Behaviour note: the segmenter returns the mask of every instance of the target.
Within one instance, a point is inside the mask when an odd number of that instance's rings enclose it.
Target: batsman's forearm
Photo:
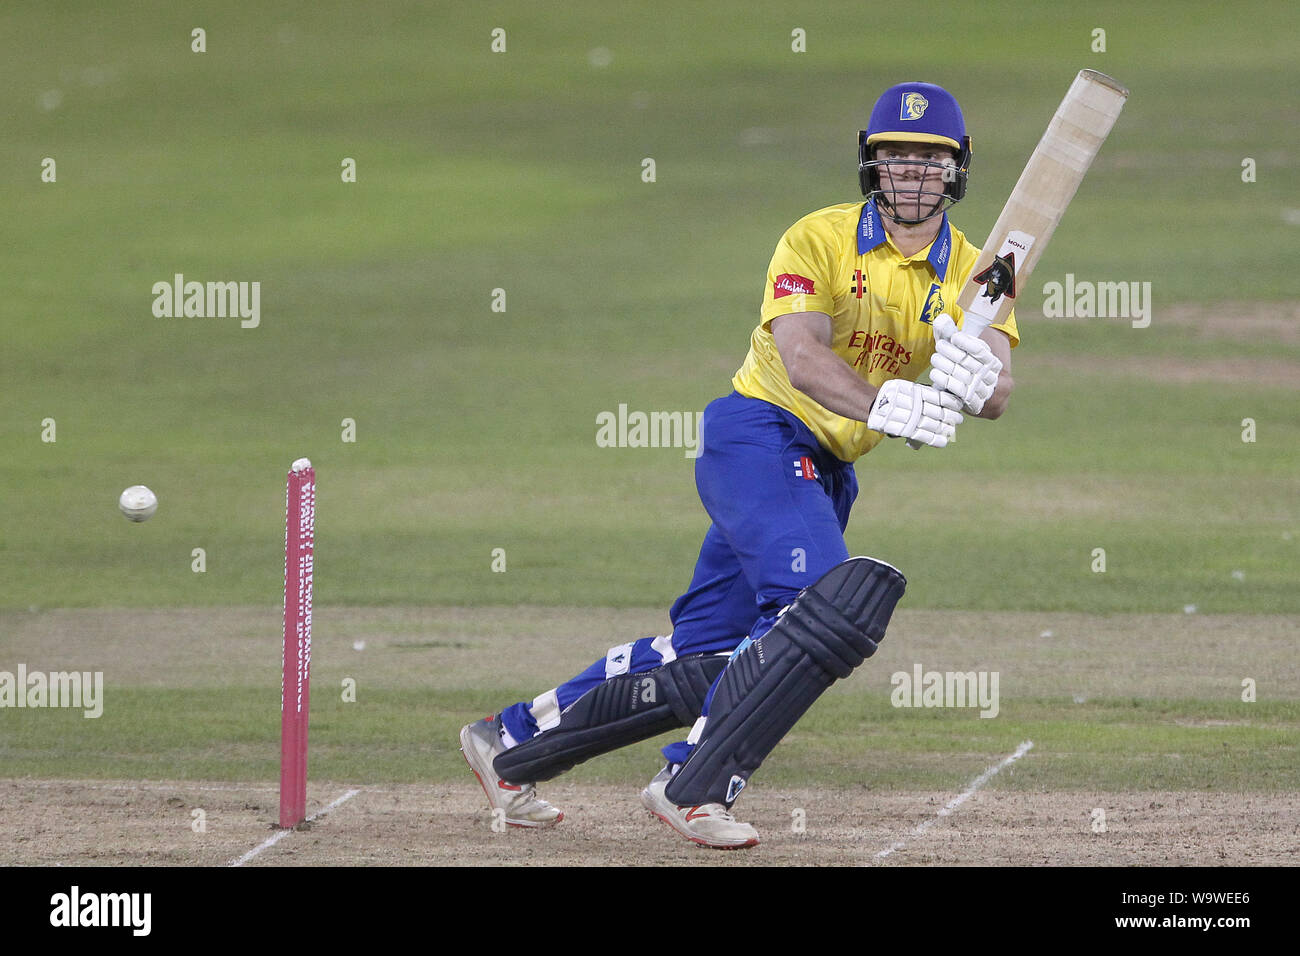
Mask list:
[[[1005,411],[1009,402],[1009,396],[1014,387],[1014,381],[1008,373],[1004,372],[999,375],[998,382],[993,393],[986,402],[980,413],[975,417],[992,420],[1000,417]]]
[[[843,359],[828,348],[807,346],[799,348],[787,365],[787,371],[793,386],[833,413],[859,421],[867,421],[878,390],[857,375]]]

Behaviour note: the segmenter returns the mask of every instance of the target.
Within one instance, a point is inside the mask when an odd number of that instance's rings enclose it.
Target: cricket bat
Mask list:
[[[1117,119],[1129,92],[1110,76],[1086,68],[1077,74],[1016,184],[956,301],[965,314],[961,330],[978,336],[986,327],[1004,322],[1085,175]],[[921,443],[908,442],[911,447],[921,447]]]

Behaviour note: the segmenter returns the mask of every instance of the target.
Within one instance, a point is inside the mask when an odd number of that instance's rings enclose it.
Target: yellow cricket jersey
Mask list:
[[[772,319],[794,312],[822,312],[832,317],[832,349],[874,387],[896,377],[914,381],[927,370],[934,348],[932,321],[945,310],[961,326],[964,314],[955,300],[981,252],[944,218],[935,241],[912,257],[904,257],[888,237],[873,201],[829,206],[798,220],[783,236],[770,263],[759,325],[752,334],[750,352],[733,379],[733,387],[741,394],[770,402],[790,411],[807,425],[825,448],[841,460],[852,463],[886,436],[868,429],[865,423],[834,414],[792,386],[771,332]],[[1013,347],[1020,341],[1013,312],[1003,324],[992,326],[1008,333]]]

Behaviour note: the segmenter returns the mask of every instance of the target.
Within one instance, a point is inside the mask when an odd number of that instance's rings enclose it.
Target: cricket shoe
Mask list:
[[[563,820],[563,812],[537,797],[534,784],[510,784],[496,774],[493,765],[494,757],[505,749],[499,737],[497,720],[494,715],[464,726],[460,731],[461,751],[483,789],[494,812],[503,811],[505,824],[517,827],[547,827]]]
[[[713,803],[697,806],[676,806],[666,797],[665,790],[672,777],[670,769],[666,766],[641,793],[642,804],[654,815],[691,841],[707,847],[719,849],[736,849],[756,846],[759,842],[758,832],[751,825],[736,820],[723,804]]]

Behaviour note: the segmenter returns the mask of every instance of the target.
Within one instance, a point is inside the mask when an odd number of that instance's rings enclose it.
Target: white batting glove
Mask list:
[[[881,386],[869,414],[867,424],[870,429],[935,447],[943,447],[954,438],[956,426],[964,420],[960,413],[961,401],[949,393],[931,386],[899,379],[891,379]]]
[[[988,344],[978,337],[959,331],[954,321],[946,312],[934,320],[936,351],[931,361],[931,381],[938,388],[959,398],[966,411],[977,416],[995,390],[1002,367],[1001,362],[992,352]]]

